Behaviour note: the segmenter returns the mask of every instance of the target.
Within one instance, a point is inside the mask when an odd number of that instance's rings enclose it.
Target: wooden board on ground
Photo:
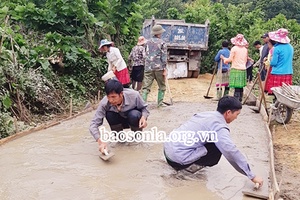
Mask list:
[[[261,199],[269,199],[268,183],[264,183],[262,187],[255,190],[254,183],[247,179],[244,187],[242,191],[243,194],[249,196],[255,197]]]

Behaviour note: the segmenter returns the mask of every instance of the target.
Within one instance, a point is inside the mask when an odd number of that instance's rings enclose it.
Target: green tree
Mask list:
[[[250,2],[252,3],[251,10],[253,10],[259,8],[263,10],[265,14],[265,20],[271,19],[278,15],[278,14],[282,14],[286,16],[287,19],[296,19],[299,23],[300,21],[300,12],[299,14],[300,7],[300,3],[299,1],[291,0],[272,0],[268,1],[264,0],[254,0]],[[230,4],[238,5],[241,4],[249,3],[249,1],[247,0],[223,0],[219,2],[221,2],[225,5],[227,6]]]
[[[201,69],[202,73],[210,70],[214,63],[213,59],[218,50],[221,48],[221,44],[223,40],[229,40],[237,34],[242,33],[249,42],[253,41],[252,31],[259,32],[263,29],[259,27],[262,23],[261,14],[261,10],[258,9],[253,11],[250,11],[251,4],[237,5],[239,6],[230,5],[226,8],[223,4],[217,3],[212,3],[206,0],[197,0],[187,5],[184,17],[187,22],[196,23],[204,23],[207,18],[210,22],[209,41],[209,50],[202,53],[202,64]]]

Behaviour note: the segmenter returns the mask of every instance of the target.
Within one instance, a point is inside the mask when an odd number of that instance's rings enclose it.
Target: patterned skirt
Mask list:
[[[130,79],[128,71],[128,69],[126,68],[120,71],[117,71],[117,69],[114,73],[117,78],[122,84],[123,85],[130,83]]]
[[[278,75],[272,74],[270,73],[271,69],[270,67],[268,74],[267,81],[266,79],[265,92],[267,92],[269,94],[273,94],[272,90],[270,89],[273,87],[277,87],[282,86],[282,83],[286,83],[287,84],[292,85],[292,76],[291,74],[287,75]]]
[[[216,83],[216,87],[223,86],[228,87],[229,85],[229,71],[223,73],[222,72],[218,72],[217,75]]]
[[[246,70],[240,70],[232,68],[230,69],[229,80],[229,87],[232,88],[241,88],[245,87],[247,83],[246,82]]]

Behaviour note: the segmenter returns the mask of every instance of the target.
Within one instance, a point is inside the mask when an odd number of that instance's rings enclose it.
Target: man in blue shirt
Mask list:
[[[263,182],[262,178],[254,175],[249,166],[246,159],[236,146],[232,141],[229,134],[229,128],[227,124],[235,120],[240,113],[242,108],[242,105],[239,100],[231,96],[225,96],[220,99],[218,103],[217,111],[211,111],[195,114],[191,119],[184,123],[178,128],[172,131],[169,136],[168,141],[164,143],[164,153],[168,164],[176,170],[186,169],[193,164],[200,166],[213,166],[218,164],[222,154],[237,171],[246,176],[254,182],[262,186]],[[173,138],[184,138],[184,141],[172,141]]]
[[[224,96],[229,94],[229,72],[230,64],[225,64],[223,60],[220,58],[221,56],[222,55],[227,58],[230,56],[230,52],[228,48],[229,44],[229,42],[227,41],[223,41],[222,44],[222,49],[218,51],[217,55],[216,55],[214,60],[218,63],[218,69],[216,86],[217,88],[217,99],[215,100],[219,100],[222,96],[222,89],[223,85],[225,87]],[[222,64],[222,68],[221,66]]]

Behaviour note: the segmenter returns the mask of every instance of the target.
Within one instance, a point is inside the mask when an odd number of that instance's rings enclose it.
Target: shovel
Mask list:
[[[170,103],[164,102],[162,103],[164,104],[168,106],[169,106],[173,105],[173,101],[171,92],[170,87],[168,80],[168,79],[169,78],[165,77],[166,86],[170,97]]]
[[[211,77],[211,81],[206,95],[204,95],[205,100],[206,99],[210,99],[214,97],[208,96],[213,80],[216,72],[217,67],[217,63],[215,63],[215,65],[212,78]]]

